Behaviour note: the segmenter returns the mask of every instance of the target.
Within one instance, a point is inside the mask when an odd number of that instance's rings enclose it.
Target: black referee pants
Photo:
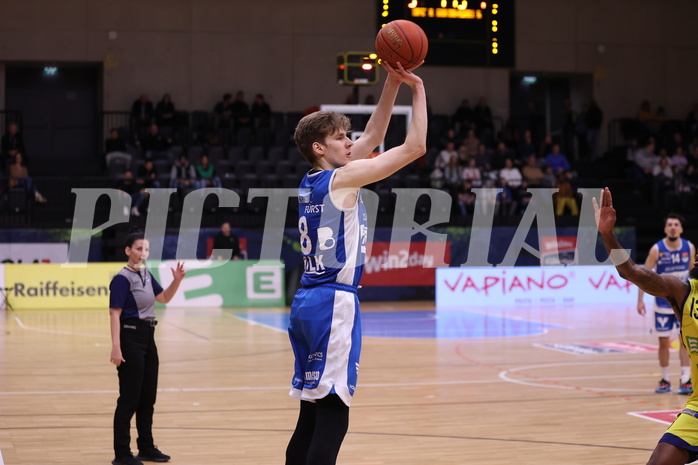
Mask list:
[[[136,414],[136,423],[138,434],[137,445],[139,450],[146,451],[153,448],[152,426],[154,406],[156,400],[159,360],[156,346],[154,340],[154,327],[150,326],[148,322],[141,320],[123,320],[121,324],[120,339],[122,355],[125,361],[117,368],[119,379],[119,396],[114,416],[114,446],[115,456],[119,457],[130,454],[130,425],[132,417]]]

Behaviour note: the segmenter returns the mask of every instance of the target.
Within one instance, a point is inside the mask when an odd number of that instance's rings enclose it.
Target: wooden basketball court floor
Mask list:
[[[540,464],[645,464],[667,424],[628,413],[650,411],[664,421],[687,400],[684,396],[652,392],[660,376],[648,317],[638,317],[633,305],[499,308],[463,308],[453,312],[434,312],[433,302],[367,303],[362,304],[365,334],[358,386],[351,410],[350,427],[337,463],[346,464]],[[156,335],[161,359],[159,389],[154,425],[156,444],[173,457],[172,464],[283,464],[285,447],[296,421],[298,402],[287,395],[293,358],[283,326],[288,309],[230,309],[191,308],[160,310]],[[0,449],[5,464],[109,464],[112,459],[111,426],[117,393],[116,369],[108,363],[110,348],[108,312],[104,309],[89,311],[1,311],[0,316]],[[672,381],[678,383],[678,353],[672,355]]]

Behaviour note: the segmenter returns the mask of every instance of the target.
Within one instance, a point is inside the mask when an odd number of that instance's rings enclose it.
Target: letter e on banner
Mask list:
[[[277,299],[282,297],[282,283],[281,268],[277,267],[252,266],[246,269],[246,288],[247,298],[251,300],[266,299]]]

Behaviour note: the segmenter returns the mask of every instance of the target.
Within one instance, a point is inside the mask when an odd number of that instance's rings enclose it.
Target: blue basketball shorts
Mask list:
[[[323,398],[330,394],[337,394],[345,404],[349,406],[357,384],[361,343],[361,329],[358,297],[354,287],[340,284],[326,284],[309,288],[302,288],[297,291],[291,306],[288,332],[295,358],[294,373],[290,395],[295,398],[310,401]]]
[[[654,317],[655,324],[654,325],[654,333],[658,335],[658,337],[670,337],[673,331],[679,328],[680,324],[676,316],[671,309],[668,309],[671,313],[667,313],[667,309],[662,308],[655,306]]]

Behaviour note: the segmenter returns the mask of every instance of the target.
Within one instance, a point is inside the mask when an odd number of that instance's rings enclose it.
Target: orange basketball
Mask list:
[[[412,69],[419,65],[426,56],[428,48],[428,42],[425,32],[416,24],[407,20],[396,20],[388,23],[380,29],[376,37],[375,43],[375,47],[378,57],[392,66],[396,68],[396,63],[400,62],[406,70]]]

